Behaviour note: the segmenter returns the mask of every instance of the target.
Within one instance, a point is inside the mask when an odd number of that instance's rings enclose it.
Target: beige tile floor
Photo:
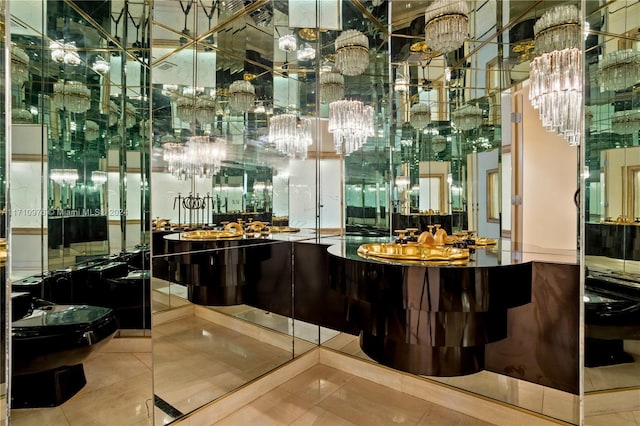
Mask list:
[[[387,425],[393,424],[416,425],[453,425],[482,426],[491,424],[375,383],[325,365],[317,365],[281,385],[216,423],[221,426],[258,425]]]

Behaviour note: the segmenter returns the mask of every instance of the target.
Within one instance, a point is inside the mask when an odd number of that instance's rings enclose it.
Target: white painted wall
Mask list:
[[[534,109],[528,101],[528,85],[522,91],[524,99],[523,106],[523,163],[522,167],[523,185],[523,241],[526,247],[553,249],[566,249],[575,250],[577,246],[577,211],[572,198],[577,188],[578,164],[578,152],[576,147],[570,147],[564,138],[554,133],[546,131],[541,124],[538,111]]]

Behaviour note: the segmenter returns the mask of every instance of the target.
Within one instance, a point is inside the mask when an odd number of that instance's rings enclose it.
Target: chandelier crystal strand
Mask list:
[[[329,120],[328,131],[333,133],[334,141],[334,146],[338,154],[343,153],[349,155],[364,145],[369,137],[374,135],[373,110],[372,106],[366,106],[362,102],[353,100],[341,100],[329,103]]]
[[[106,183],[107,181],[107,172],[103,171],[92,171],[91,176],[91,181],[92,181],[94,185],[102,185]]]
[[[269,142],[274,143],[277,149],[293,158],[305,159],[307,157],[308,147],[312,144],[311,129],[311,120],[299,117],[294,114],[281,114],[276,116],[271,117],[269,123]]]
[[[344,97],[344,77],[338,72],[329,71],[320,73],[320,102],[328,104],[335,101],[340,100]]]
[[[356,30],[345,30],[335,39],[335,68],[344,75],[351,76],[356,76],[361,74],[367,69],[369,62],[369,40],[364,34]]]
[[[168,170],[172,175],[180,180],[193,177],[208,178],[216,174],[220,171],[222,162],[226,157],[226,144],[224,139],[216,138],[212,140],[209,136],[193,136],[185,143],[168,142],[163,145],[163,159],[168,163]]]
[[[446,53],[456,50],[461,47],[468,38],[469,12],[467,4],[465,0],[436,0],[428,6],[425,12],[425,40],[428,47],[435,51]]]
[[[176,117],[181,121],[188,123],[192,122],[194,119],[195,103],[195,99],[192,97],[179,97],[175,99],[176,111]]]
[[[622,135],[633,134],[640,130],[640,110],[629,110],[623,111],[614,112],[612,119],[612,132]]]
[[[118,120],[119,110],[118,106],[117,105],[114,101],[110,101],[109,103],[108,118],[108,126],[110,127],[116,124]]]
[[[90,109],[91,103],[91,91],[83,84],[76,81],[63,81],[65,80],[54,83],[54,88],[53,101],[57,106],[59,108],[66,108],[68,111],[76,113],[83,113]]]
[[[413,127],[418,130],[424,129],[431,121],[431,108],[429,104],[423,103],[417,103],[412,106],[410,110],[410,122]]]
[[[137,124],[137,120],[136,107],[130,103],[127,102],[125,106],[125,128],[128,129],[132,127]]]
[[[571,146],[580,144],[582,121],[582,54],[579,47],[582,35],[580,28],[578,9],[572,5],[565,5],[549,10],[534,24],[535,44],[536,57],[530,62],[530,77],[529,98],[534,108],[538,109],[543,126],[549,131],[554,131],[563,136]]]
[[[446,146],[446,137],[445,137],[441,135],[436,135],[432,137],[431,142],[431,148],[433,152],[437,154],[445,150]]]
[[[173,176],[181,180],[186,178],[185,173],[186,175],[187,166],[185,148],[185,144],[178,142],[168,142],[163,144],[163,159],[167,164],[168,171]]]
[[[468,104],[466,104],[456,110],[452,113],[454,124],[456,128],[466,131],[475,129],[479,128],[482,124],[483,120],[483,113],[482,109],[476,106]]]
[[[245,112],[253,106],[255,99],[255,88],[249,81],[243,80],[239,80],[232,83],[229,88],[230,95],[229,100],[229,105],[231,109],[237,112]]]
[[[601,85],[601,90],[612,91],[619,91],[624,90],[636,84],[640,79],[640,52],[632,49],[627,49],[623,50],[607,53],[598,65],[598,79]]]
[[[29,65],[30,61],[29,57],[26,52],[22,49],[12,44],[11,49],[11,75],[12,83],[16,84],[20,86],[29,79]]]
[[[99,135],[99,126],[96,122],[91,120],[87,120],[86,122],[85,120],[84,130],[85,140],[88,141],[93,141],[97,139]]]

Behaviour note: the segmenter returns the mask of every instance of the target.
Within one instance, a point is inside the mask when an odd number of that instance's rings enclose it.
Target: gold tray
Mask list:
[[[467,261],[469,257],[469,250],[450,247],[431,247],[419,244],[411,243],[406,244],[388,243],[370,243],[360,245],[357,252],[361,257],[382,259],[391,261],[406,262],[450,262],[463,263]]]
[[[287,226],[270,226],[269,228],[271,233],[291,233],[300,232],[300,228],[291,227]]]
[[[182,233],[181,236],[182,239],[195,240],[206,240],[229,239],[238,239],[242,238],[243,234],[237,232],[225,230],[198,230],[196,231],[190,231]]]

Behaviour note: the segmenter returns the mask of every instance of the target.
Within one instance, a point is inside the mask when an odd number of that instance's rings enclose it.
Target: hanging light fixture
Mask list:
[[[612,132],[623,135],[637,133],[640,129],[640,110],[629,110],[625,111],[618,111],[613,113],[612,120]]]
[[[191,123],[194,119],[195,101],[196,100],[192,97],[181,96],[176,98],[175,102],[176,110],[176,117],[180,120],[186,123]]]
[[[397,93],[407,93],[409,90],[409,82],[406,77],[402,75],[398,75],[395,80],[394,83],[394,91]]]
[[[538,109],[543,126],[562,135],[570,145],[579,145],[582,122],[582,54],[578,47],[581,40],[578,9],[572,5],[563,5],[547,11],[534,25],[536,57],[530,62],[530,77],[529,98],[534,108]]]
[[[636,84],[640,79],[640,52],[632,49],[627,49],[608,53],[604,57],[598,64],[598,77],[602,90],[613,91],[619,91],[624,90]]]
[[[99,125],[94,121],[90,120],[86,120],[84,126],[84,130],[85,140],[88,141],[93,141],[97,139],[99,135]]]
[[[213,97],[206,96],[198,97],[195,103],[195,116],[197,121],[202,124],[211,124],[215,122],[216,113],[217,109],[217,104]]]
[[[78,53],[75,41],[71,42],[66,42],[62,39],[60,40],[53,40],[50,42],[49,47],[51,50],[51,56],[52,60],[62,64],[73,65],[78,65],[81,63],[81,59]]]
[[[61,185],[65,185],[74,186],[79,177],[78,173],[76,169],[51,169],[50,174],[50,178],[56,183]]]
[[[136,113],[136,107],[130,103],[126,101],[125,108],[125,128],[128,129],[133,127],[137,122],[138,121]]]
[[[369,40],[364,34],[356,30],[345,30],[335,39],[335,68],[344,75],[351,76],[356,76],[362,74],[368,66],[369,62]]]
[[[104,185],[107,181],[107,172],[103,171],[92,171],[91,174],[91,181],[92,181],[94,185],[98,185],[99,186]]]
[[[253,106],[255,99],[255,88],[248,80],[239,80],[232,83],[229,88],[230,95],[229,100],[229,104],[231,109],[237,112],[245,112]]]
[[[193,177],[208,178],[216,174],[220,171],[222,162],[226,157],[226,144],[224,139],[216,138],[211,138],[208,136],[193,136],[185,143],[168,142],[163,145],[163,158],[168,164],[168,171],[180,180]]]
[[[431,121],[431,108],[429,104],[423,103],[417,103],[412,106],[410,110],[410,122],[413,127],[418,130],[424,129]]]
[[[119,109],[117,105],[114,101],[110,101],[109,103],[108,114],[108,126],[110,127],[116,124],[118,120],[119,110]]]
[[[25,51],[12,43],[11,50],[11,77],[12,83],[16,84],[20,86],[29,79],[29,65],[30,61],[29,57]]]
[[[269,123],[269,142],[274,143],[277,149],[281,152],[288,155],[293,158],[305,159],[307,156],[307,151],[312,142],[311,131],[311,120],[299,117],[294,114],[280,114],[270,118]]]
[[[83,113],[90,109],[91,103],[91,92],[84,84],[77,81],[66,81],[62,80],[54,84],[53,102],[57,105],[58,108],[64,108],[71,112],[78,113]]]
[[[297,59],[300,61],[310,61],[314,59],[315,59],[316,53],[314,48],[309,45],[310,44],[305,43],[297,52]]]
[[[104,75],[108,73],[110,69],[110,65],[102,56],[98,55],[96,57],[92,66],[92,70],[97,73],[101,75]]]
[[[340,73],[332,71],[320,73],[320,103],[330,103],[342,99],[344,96],[344,78]]]
[[[483,114],[482,109],[476,106],[470,104],[466,104],[454,111],[452,114],[455,127],[461,130],[466,131],[475,129],[481,126],[483,121]]]
[[[434,153],[438,154],[446,149],[446,144],[447,140],[446,137],[438,134],[438,135],[433,136],[431,139],[431,149]]]
[[[278,45],[280,50],[282,50],[286,52],[291,52],[296,51],[297,46],[297,42],[296,37],[292,34],[287,34],[285,35],[280,37],[278,41]]]
[[[425,12],[425,40],[428,47],[434,51],[446,53],[459,49],[468,38],[469,12],[466,0],[436,0],[428,6]]]
[[[343,153],[349,155],[364,145],[369,137],[374,135],[373,108],[355,100],[339,100],[329,104],[329,117],[328,132],[333,133],[334,141],[334,146],[337,153]]]

